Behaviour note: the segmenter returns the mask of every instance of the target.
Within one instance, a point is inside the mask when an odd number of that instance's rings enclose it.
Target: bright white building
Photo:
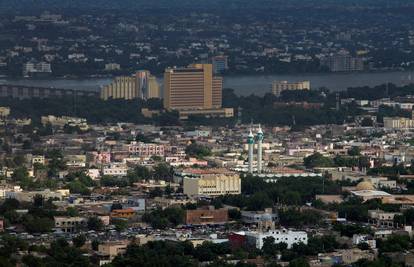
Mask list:
[[[128,168],[126,164],[113,163],[113,164],[108,165],[103,167],[102,172],[103,175],[114,176],[126,176],[127,174]]]
[[[295,231],[284,229],[278,229],[274,230],[271,230],[267,232],[245,232],[247,242],[252,245],[256,245],[254,246],[258,249],[262,249],[264,243],[264,239],[268,237],[273,237],[276,244],[281,243],[286,243],[288,248],[291,248],[295,244],[303,243],[306,244],[308,243],[308,236],[306,232],[302,231]]]

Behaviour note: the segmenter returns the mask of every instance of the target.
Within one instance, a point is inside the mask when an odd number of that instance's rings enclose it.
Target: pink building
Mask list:
[[[162,158],[165,154],[165,146],[151,143],[131,142],[128,146],[128,151],[131,153],[136,154],[139,156],[147,157],[154,156],[162,156]]]
[[[111,156],[110,152],[100,152],[94,151],[88,153],[87,157],[89,165],[104,164],[109,164],[111,161]]]

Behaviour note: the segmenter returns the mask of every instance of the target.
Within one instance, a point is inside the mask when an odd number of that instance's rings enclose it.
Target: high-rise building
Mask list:
[[[134,77],[124,76],[119,76],[114,79],[109,85],[105,85],[101,90],[101,98],[105,100],[112,98],[113,99],[124,99],[128,100],[136,98],[138,98],[138,93],[136,90],[135,78]]]
[[[272,86],[272,93],[277,96],[280,96],[282,91],[291,90],[310,90],[310,81],[293,82],[283,81],[273,81]]]
[[[350,55],[344,52],[333,55],[332,55],[322,59],[320,64],[328,67],[330,71],[335,72],[343,72],[360,71],[364,70],[364,66],[363,59],[358,57],[353,57]]]
[[[211,60],[213,67],[213,73],[217,74],[225,72],[228,68],[228,57],[223,55],[219,56],[214,56]]]
[[[34,76],[51,74],[52,73],[51,64],[46,62],[40,62],[36,63],[32,62],[29,62],[23,65],[23,76],[27,77],[28,76]]]
[[[148,86],[146,98],[148,99],[153,98],[161,98],[161,96],[160,87],[158,82],[156,78],[156,77],[151,75],[148,79]]]
[[[186,110],[209,109],[219,109],[222,105],[222,78],[213,76],[212,68],[212,64],[193,64],[186,68],[172,68],[166,69],[164,76],[164,107],[168,110]]]
[[[111,84],[104,86],[101,90],[101,98],[105,100],[110,98],[117,99],[131,99],[142,98],[140,99],[159,98],[160,96],[160,89],[156,77],[152,76],[149,71],[142,70],[137,72],[132,76],[120,76],[115,78]]]

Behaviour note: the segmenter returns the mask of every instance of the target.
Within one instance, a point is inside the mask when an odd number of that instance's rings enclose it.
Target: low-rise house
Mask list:
[[[109,261],[112,261],[116,256],[121,255],[125,253],[128,245],[130,243],[126,240],[122,240],[124,241],[110,241],[99,244],[98,248],[98,252],[100,256],[107,256],[109,259]]]
[[[284,229],[277,229],[264,232],[245,232],[246,239],[247,243],[254,246],[258,249],[262,248],[264,243],[264,239],[270,237],[274,238],[274,243],[286,243],[288,248],[291,248],[293,244],[303,243],[306,244],[308,243],[308,236],[306,232],[302,231],[295,231]]]
[[[49,190],[51,189],[44,189],[46,190],[36,191],[17,191],[13,190],[5,192],[5,197],[8,198],[12,198],[17,200],[20,202],[32,202],[35,196],[40,195],[46,200],[51,199],[55,199],[62,200],[67,197],[69,196],[69,190],[67,189],[61,189],[54,191]]]
[[[400,212],[387,212],[380,210],[369,210],[368,213],[370,223],[371,223],[379,227],[394,227],[394,217],[397,215],[402,215],[402,213]]]
[[[105,166],[102,169],[102,173],[105,177],[105,175],[110,176],[126,176],[127,174],[128,168],[125,164],[117,163],[112,163],[112,164]]]
[[[79,229],[81,229],[87,226],[87,223],[88,219],[84,217],[80,217],[76,216],[77,217],[61,216],[55,216],[54,218],[55,226],[55,230],[59,232],[70,233],[72,233]]]
[[[265,228],[273,227],[275,223],[278,219],[278,214],[275,212],[270,208],[269,208],[262,211],[242,211],[241,214],[241,219],[243,223],[250,224],[254,224],[259,225]]]
[[[352,248],[354,249],[349,249],[341,250],[342,254],[342,262],[345,264],[351,264],[363,259],[371,261],[375,259],[376,255],[370,250],[362,250],[358,248]]]
[[[214,207],[209,206],[209,207],[197,209],[195,210],[186,210],[185,219],[185,223],[189,225],[199,225],[220,224],[224,224],[228,222],[228,210],[226,209],[214,209]]]
[[[376,247],[376,241],[372,236],[368,235],[358,234],[354,234],[352,238],[352,241],[353,245],[358,245],[364,243],[368,244],[370,248],[375,249]]]
[[[116,209],[112,210],[111,214],[111,218],[118,218],[125,219],[129,219],[135,216],[136,212],[135,210],[131,208],[126,208],[128,209]]]

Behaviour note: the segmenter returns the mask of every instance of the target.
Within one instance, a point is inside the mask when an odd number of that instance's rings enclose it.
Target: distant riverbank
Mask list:
[[[408,71],[389,71],[385,72],[342,73],[327,73],[279,75],[280,74],[270,75],[233,75],[224,77],[224,88],[233,88],[238,95],[248,95],[253,93],[258,95],[262,95],[271,90],[271,83],[275,80],[300,81],[305,80],[309,80],[313,89],[324,87],[328,88],[332,91],[340,91],[345,90],[349,87],[368,86],[374,86],[386,83],[393,83],[397,85],[402,85],[414,82],[414,72]],[[108,84],[112,81],[112,78],[82,78],[78,79],[64,78],[25,79],[0,78],[0,84],[11,84],[29,86],[48,87],[68,89],[88,90],[95,91],[99,90],[101,86]],[[162,83],[162,78],[159,78],[159,82]]]

